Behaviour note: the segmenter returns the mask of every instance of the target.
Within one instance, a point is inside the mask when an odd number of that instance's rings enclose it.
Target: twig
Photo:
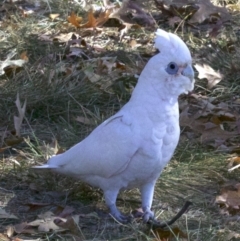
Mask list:
[[[163,228],[167,227],[171,225],[176,221],[186,212],[190,205],[192,205],[192,202],[188,201],[187,200],[181,210],[177,213],[175,217],[173,217],[170,221],[162,223],[161,223],[156,220],[154,220],[150,221],[150,223],[153,229],[154,228]]]
[[[228,172],[234,171],[233,170],[238,168],[239,166],[240,168],[240,164],[237,165],[229,169],[228,168]]]

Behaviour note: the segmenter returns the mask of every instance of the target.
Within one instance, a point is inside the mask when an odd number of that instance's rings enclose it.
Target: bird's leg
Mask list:
[[[122,223],[125,223],[130,221],[131,217],[129,216],[124,215],[120,212],[116,206],[116,202],[117,196],[119,192],[119,190],[106,190],[105,192],[104,190],[104,195],[106,204],[110,210],[111,215],[118,221]]]
[[[142,203],[142,207],[143,213],[144,211],[143,218],[144,222],[146,222],[150,220],[150,219],[154,219],[154,213],[151,209],[153,199],[154,191],[155,182],[150,182],[152,183],[148,183],[142,186],[140,190],[141,192]]]

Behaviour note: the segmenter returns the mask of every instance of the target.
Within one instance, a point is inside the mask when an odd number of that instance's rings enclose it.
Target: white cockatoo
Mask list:
[[[136,187],[140,189],[142,202],[143,220],[147,221],[154,218],[154,214],[151,210],[155,184],[163,169],[167,165],[171,158],[178,143],[180,134],[179,119],[178,96],[183,93],[187,93],[193,90],[194,86],[194,72],[192,66],[192,60],[190,52],[187,46],[179,37],[174,34],[158,29],[156,33],[155,46],[160,52],[151,58],[143,70],[136,86],[128,103],[123,106],[121,110],[94,129],[90,135],[64,153],[51,157],[46,165],[34,167],[37,168],[46,168],[51,169],[55,172],[79,179],[91,185],[103,189],[106,204],[110,210],[111,215],[119,221],[124,222],[128,220],[127,216],[123,215],[116,206],[116,201],[119,191],[123,189],[127,189]]]

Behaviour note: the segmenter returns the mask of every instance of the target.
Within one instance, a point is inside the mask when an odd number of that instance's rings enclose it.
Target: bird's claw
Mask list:
[[[119,212],[117,215],[116,213],[114,214],[111,213],[110,215],[117,221],[124,224],[131,222],[132,218],[132,216],[130,215],[125,215]]]
[[[150,220],[155,220],[154,212],[149,209],[151,208],[146,207],[148,208],[143,208],[143,216],[142,217],[144,222],[146,223]]]

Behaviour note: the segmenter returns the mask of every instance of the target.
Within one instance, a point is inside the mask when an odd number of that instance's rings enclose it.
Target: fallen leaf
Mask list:
[[[182,20],[180,17],[176,16],[169,18],[168,22],[171,27],[174,27],[176,25],[174,24],[179,24]]]
[[[12,225],[10,227],[9,225],[6,229],[6,232],[5,232],[7,236],[8,237],[12,237],[14,233],[14,229]],[[1,238],[0,236],[0,240],[3,240]]]
[[[36,229],[35,231],[32,227],[29,226],[27,222],[23,222],[18,224],[17,224],[13,226],[14,230],[15,233],[18,234],[34,234],[36,233]]]
[[[84,70],[84,73],[92,83],[95,83],[101,80],[103,78],[99,75],[95,74],[93,69],[89,66],[88,68]]]
[[[97,26],[97,21],[94,16],[93,13],[93,12],[91,9],[88,14],[88,21],[80,26],[78,27],[85,28],[93,28]]]
[[[200,79],[204,79],[205,77],[208,81],[208,88],[210,89],[220,82],[222,80],[223,76],[219,71],[216,71],[210,67],[211,66],[205,64],[201,65],[199,64],[194,65],[194,66],[197,70],[199,72],[198,77]]]
[[[88,21],[85,23],[80,25],[81,28],[93,28],[100,27],[108,20],[110,15],[112,11],[111,9],[107,9],[106,11],[100,13],[98,17],[96,19],[94,16],[93,10],[90,10],[88,13]]]
[[[24,205],[29,207],[29,210],[27,211],[31,212],[43,207],[49,206],[51,204],[49,203],[37,203],[34,202],[30,203],[25,203]]]
[[[37,216],[41,219],[38,219],[27,224],[29,225],[38,227],[38,231],[43,232],[49,232],[50,230],[54,230],[53,231],[61,229],[60,227],[56,225],[54,221],[59,219],[63,222],[67,222],[65,221],[67,220],[59,217],[53,216],[55,215],[51,212],[47,212],[45,213]]]
[[[0,234],[0,240],[3,241],[12,241],[12,239],[11,239],[5,235],[1,233]]]
[[[26,61],[27,63],[29,59],[27,55],[27,51],[25,51],[21,53],[20,56],[21,59]]]
[[[68,16],[67,20],[69,20],[67,21],[76,27],[80,27],[80,24],[82,20],[82,17],[79,17],[76,15],[75,14],[73,11],[70,16]]]
[[[4,209],[0,208],[0,218],[3,219],[18,219],[15,215],[7,213]]]
[[[59,217],[65,218],[66,217],[73,213],[75,210],[74,208],[69,206],[65,206],[63,210],[58,214],[56,215]]]
[[[53,20],[54,20],[60,16],[60,14],[49,14],[49,17]]]
[[[8,67],[8,71],[13,70],[14,70],[19,67],[22,67],[27,61],[23,59],[13,60],[11,60],[12,56],[13,58],[15,54],[16,56],[16,49],[13,50],[7,55],[7,59],[3,61],[0,61],[0,75],[6,74],[5,73]]]
[[[231,15],[230,15],[225,7],[220,7],[216,6],[209,0],[198,0],[196,4],[199,8],[191,17],[189,21],[191,23],[201,23],[208,18],[212,17],[210,16],[218,15],[218,16],[221,20],[223,22],[229,21],[231,19]]]
[[[79,227],[79,215],[72,215],[74,216],[67,217],[67,218],[66,222],[61,222],[57,224],[61,227],[61,228],[69,230],[71,233],[72,234],[77,235],[77,236],[81,235],[81,233]]]
[[[213,141],[218,139],[222,140],[226,140],[232,137],[234,137],[238,135],[238,133],[233,131],[234,132],[231,132],[221,129],[221,127],[216,125],[211,128],[205,128],[205,129],[202,134],[200,138],[200,139],[202,143],[206,143],[210,141]]]
[[[25,114],[26,108],[26,98],[22,107],[21,106],[21,105],[19,97],[19,93],[17,93],[17,98],[15,102],[16,106],[17,107],[19,116],[14,116],[14,125],[16,132],[16,136],[18,137],[22,136],[21,135],[20,131],[23,119]]]
[[[5,139],[4,140],[5,144],[9,147],[22,143],[24,139],[22,137],[14,136],[15,135],[8,137]]]
[[[240,212],[240,183],[236,183],[238,184],[226,186],[222,188],[221,193],[221,194],[216,197],[215,202],[216,204],[220,204],[224,206],[223,207],[231,213],[232,212]]]
[[[157,239],[154,240],[156,241],[160,241],[158,240],[164,241],[162,240],[166,241],[165,240],[167,241],[175,237],[182,238],[187,238],[187,235],[181,231],[178,227],[175,227],[171,228],[166,230],[166,229],[157,228],[153,230],[153,232]]]
[[[217,18],[224,22],[228,21],[232,18],[227,9],[223,7],[216,6],[209,0],[200,0],[196,1],[188,0],[170,0],[172,1],[164,0],[155,0],[156,7],[161,10],[161,11],[163,15],[168,17],[169,18],[174,18],[172,17],[177,16],[183,19],[187,19],[188,22],[192,24],[195,23],[201,23],[208,19],[210,23],[212,20],[211,18],[215,19]]]
[[[217,22],[213,27],[209,33],[209,36],[213,39],[215,39],[218,35],[220,32],[221,27],[222,29],[223,24],[221,20],[218,20]]]
[[[94,119],[92,119],[82,116],[77,116],[75,120],[86,125],[96,125],[96,123]]]

